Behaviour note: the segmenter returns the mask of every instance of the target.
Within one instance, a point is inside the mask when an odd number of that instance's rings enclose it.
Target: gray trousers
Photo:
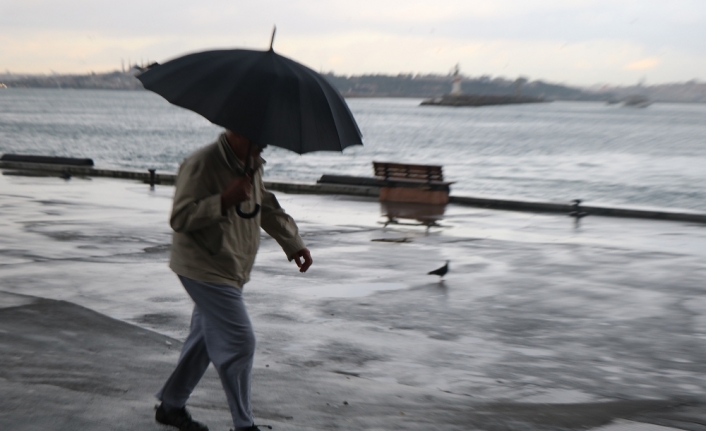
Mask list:
[[[202,282],[179,276],[184,287],[195,303],[191,321],[190,333],[185,342],[176,368],[156,396],[168,408],[179,408],[184,406],[192,392],[211,362],[215,365],[226,394],[235,427],[250,427],[253,423],[250,400],[250,389],[251,373],[255,349],[255,337],[242,296],[242,290],[232,285]]]

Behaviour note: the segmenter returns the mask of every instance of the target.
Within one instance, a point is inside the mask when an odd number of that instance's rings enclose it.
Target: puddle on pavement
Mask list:
[[[406,289],[408,286],[402,283],[354,283],[350,284],[343,284],[329,285],[311,286],[296,288],[295,292],[308,296],[319,297],[348,298],[351,297],[361,297],[369,295],[376,292]]]
[[[33,261],[34,260],[30,259],[22,257],[17,257],[9,255],[4,255],[0,254],[0,265],[11,265],[28,263]]]
[[[548,390],[543,390],[542,393],[532,395],[519,399],[518,401],[526,403],[553,404],[565,404],[588,403],[597,402],[602,399],[598,396],[577,390],[569,389],[550,389]]]

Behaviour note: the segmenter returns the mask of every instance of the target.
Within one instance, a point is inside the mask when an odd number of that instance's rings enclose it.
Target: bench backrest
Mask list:
[[[427,181],[443,181],[442,166],[434,165],[423,165],[379,162],[373,162],[374,172],[374,176],[386,179],[405,179]]]

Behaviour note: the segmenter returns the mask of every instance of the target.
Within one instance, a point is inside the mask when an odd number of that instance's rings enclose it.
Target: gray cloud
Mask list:
[[[36,46],[45,39],[56,39],[51,35],[66,35],[66,43],[79,50],[77,42],[81,38],[97,41],[82,62],[100,67],[111,61],[109,56],[141,56],[162,59],[190,50],[219,46],[267,47],[270,28],[275,22],[280,30],[277,43],[313,64],[335,66],[335,48],[323,48],[329,41],[369,35],[381,42],[368,41],[371,51],[378,46],[424,40],[440,44],[436,51],[451,50],[456,46],[460,56],[473,50],[462,45],[506,43],[508,59],[518,58],[512,47],[512,42],[526,50],[536,44],[537,58],[547,59],[547,46],[600,46],[604,51],[603,58],[598,48],[584,49],[587,63],[601,64],[618,55],[609,52],[611,43],[619,50],[629,46],[627,62],[649,57],[657,57],[682,62],[684,67],[696,67],[706,61],[706,3],[702,0],[532,0],[483,0],[359,0],[355,2],[323,0],[265,0],[256,2],[216,0],[95,1],[81,0],[48,1],[38,0],[0,0],[0,36],[17,44],[32,44],[33,52],[40,53]],[[26,69],[49,66],[38,59],[32,60],[0,48],[0,68]],[[438,71],[450,67],[447,63],[432,70],[422,70],[434,61],[454,61],[449,57],[419,59],[399,57],[396,70],[401,71],[414,66],[418,72]],[[572,75],[568,63],[562,69],[567,81],[584,81],[591,76]],[[377,71],[394,72],[393,58]],[[525,64],[517,66],[540,72],[542,64]],[[483,58],[470,56],[457,59],[463,62],[472,62]],[[704,77],[704,70],[691,70],[691,77]],[[616,70],[616,79],[633,79],[632,75],[621,76]],[[498,72],[498,66],[488,65],[488,73]],[[350,57],[353,50],[349,46],[341,55]],[[546,65],[547,76],[552,76],[551,65]],[[59,42],[47,40],[47,46],[55,46]],[[335,71],[341,73],[352,73],[350,68]],[[662,74],[668,77],[668,67],[664,66]],[[363,55],[366,49],[360,46],[358,55]],[[531,62],[531,56],[525,56],[524,63]]]

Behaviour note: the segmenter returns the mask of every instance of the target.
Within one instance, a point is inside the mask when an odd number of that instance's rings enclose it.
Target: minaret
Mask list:
[[[450,93],[452,95],[460,95],[462,94],[461,83],[462,79],[460,75],[460,67],[458,63],[454,68],[453,70],[452,81],[452,89]]]

